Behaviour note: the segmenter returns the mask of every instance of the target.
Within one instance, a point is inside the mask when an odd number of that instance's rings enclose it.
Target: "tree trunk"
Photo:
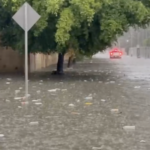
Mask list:
[[[70,58],[69,56],[68,63],[67,67],[70,68],[71,67],[72,59],[72,55]]]
[[[58,57],[57,68],[57,74],[63,74],[63,70],[64,62],[64,54],[60,53],[59,53]]]
[[[68,67],[69,69],[72,65],[76,64],[76,57],[74,56],[70,56],[68,62]]]

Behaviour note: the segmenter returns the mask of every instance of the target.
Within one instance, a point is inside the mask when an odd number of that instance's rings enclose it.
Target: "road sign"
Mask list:
[[[13,17],[13,18],[23,30],[25,30],[29,31],[35,23],[39,20],[40,16],[27,2],[23,4]],[[26,20],[25,16],[27,15],[27,27],[26,27],[25,23],[26,25]]]
[[[16,13],[12,18],[16,21],[16,22],[25,32],[25,97],[28,98],[28,32],[38,20],[39,20],[40,16],[27,2],[25,2]]]

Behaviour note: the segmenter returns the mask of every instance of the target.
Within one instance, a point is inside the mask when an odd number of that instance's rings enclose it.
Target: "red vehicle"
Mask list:
[[[115,48],[109,52],[109,53],[111,59],[114,58],[120,58],[118,59],[122,58],[123,52],[118,49],[119,48]]]

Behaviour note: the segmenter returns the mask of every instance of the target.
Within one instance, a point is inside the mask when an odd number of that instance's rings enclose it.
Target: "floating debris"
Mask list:
[[[31,122],[28,124],[33,125],[38,125],[40,123],[38,122]]]
[[[69,107],[74,107],[76,105],[72,104],[69,104]]]
[[[142,86],[136,86],[133,88],[138,89],[142,88],[140,87]]]
[[[107,101],[105,99],[101,99],[102,103],[103,102]]]
[[[4,134],[0,134],[0,138],[4,137]]]
[[[102,150],[103,146],[99,147],[92,147],[92,150]]]
[[[134,131],[135,130],[135,126],[125,126],[122,128],[126,131]]]
[[[61,89],[50,89],[52,90],[48,90],[48,92],[55,92]]]
[[[24,98],[22,97],[16,97],[13,99],[18,100],[20,100]]]
[[[9,83],[11,82],[6,82],[7,85],[11,84]]]
[[[145,140],[141,140],[140,143],[146,143],[146,141]]]
[[[84,103],[87,105],[92,105],[94,103]]]
[[[85,100],[92,100],[94,98],[90,96],[88,97],[86,97]]]
[[[35,105],[42,105],[42,103],[38,102],[40,103],[35,103]]]
[[[40,102],[41,100],[42,99],[38,99],[36,100],[32,100],[32,102]]]
[[[119,109],[111,109],[111,112],[114,113],[119,113]]]
[[[20,87],[19,86],[19,90],[22,90],[24,88]]]

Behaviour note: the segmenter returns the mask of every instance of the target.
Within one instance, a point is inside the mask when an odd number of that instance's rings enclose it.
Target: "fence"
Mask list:
[[[140,58],[150,58],[150,47],[144,47],[136,48],[138,47],[133,47],[129,49],[129,56]]]
[[[24,56],[19,54],[18,52],[13,50],[10,48],[0,47],[0,73],[4,72],[11,73],[18,72],[24,72]],[[29,57],[29,72],[32,72],[37,71],[43,68],[45,68],[52,65],[57,63],[58,58],[58,54],[55,54],[47,55],[40,53],[36,53],[38,54],[30,54]],[[69,60],[68,59],[70,55],[71,54],[66,54],[65,56],[65,60]]]

